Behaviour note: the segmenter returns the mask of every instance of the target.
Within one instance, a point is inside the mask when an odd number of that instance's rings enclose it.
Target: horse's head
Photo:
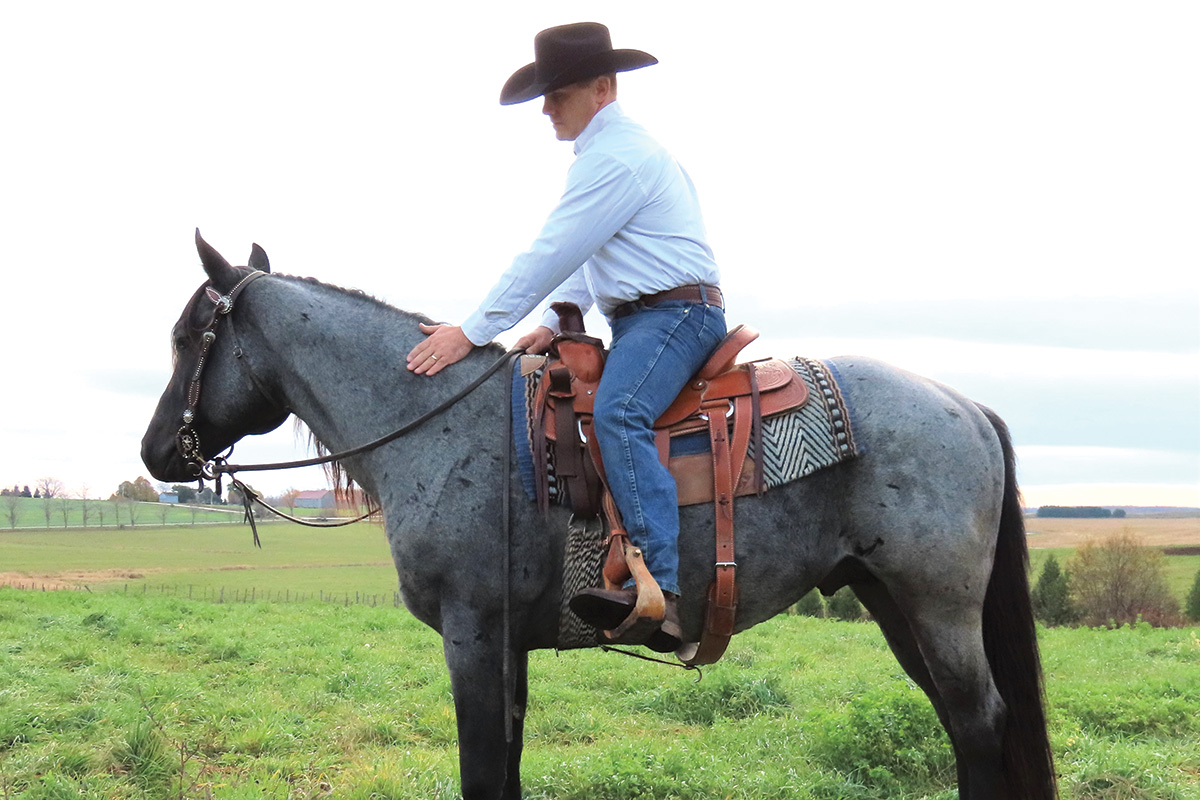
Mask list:
[[[161,481],[188,481],[198,477],[197,459],[215,457],[245,435],[269,432],[280,425],[290,413],[269,398],[251,376],[248,367],[240,362],[242,354],[235,332],[234,316],[246,310],[234,310],[233,302],[256,273],[270,272],[266,252],[254,244],[248,267],[233,267],[196,232],[196,243],[208,281],[194,293],[172,331],[174,370],[142,441],[142,459],[153,476]]]

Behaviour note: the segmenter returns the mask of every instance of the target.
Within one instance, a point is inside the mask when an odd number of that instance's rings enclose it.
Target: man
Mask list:
[[[644,644],[663,653],[681,646],[678,619],[678,513],[675,482],[659,460],[651,427],[723,338],[726,329],[717,268],[707,241],[696,192],[685,171],[639,126],[623,115],[616,101],[616,73],[656,64],[656,58],[638,50],[613,50],[607,27],[592,22],[545,29],[535,37],[535,61],[514,73],[503,88],[500,100],[505,106],[544,96],[543,113],[549,116],[559,140],[574,141],[576,159],[569,172],[566,191],[529,251],[518,255],[475,312],[460,326],[420,326],[428,337],[409,352],[407,368],[430,377],[514,325],[544,299],[573,302],[586,312],[595,301],[613,327],[610,351],[595,402],[595,431],[613,496],[631,540],[643,550],[648,569],[663,590],[667,602],[664,622]],[[615,627],[634,606],[637,592],[632,587],[616,591],[588,590],[572,599],[572,608],[587,621],[607,630]],[[540,326],[517,342],[529,352],[545,352],[558,329],[557,316],[547,308]]]

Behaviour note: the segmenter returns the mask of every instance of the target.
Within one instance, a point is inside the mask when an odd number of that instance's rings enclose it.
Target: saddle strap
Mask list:
[[[558,445],[556,466],[557,474],[567,486],[574,512],[584,516],[594,516],[599,512],[598,493],[588,478],[594,471],[586,461],[583,452],[584,443],[580,439],[577,429],[570,370],[564,366],[550,370],[550,393],[555,399],[555,415],[556,437]]]
[[[716,555],[715,578],[709,589],[704,628],[695,653],[683,661],[691,666],[715,663],[723,655],[733,634],[737,606],[736,565],[734,558],[734,469],[727,422],[723,411],[725,402],[706,408],[712,449],[714,481],[715,525],[716,530],[715,545]],[[735,438],[749,437],[749,430],[741,431],[735,421]],[[750,414],[737,414],[735,419],[745,419]]]

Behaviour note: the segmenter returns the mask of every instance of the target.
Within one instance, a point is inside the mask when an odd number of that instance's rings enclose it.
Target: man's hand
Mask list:
[[[516,348],[525,348],[526,353],[530,355],[539,355],[547,352],[554,334],[550,328],[544,326],[540,326],[531,332],[525,335],[518,340],[515,345]]]
[[[427,325],[420,322],[419,329],[429,337],[416,345],[407,356],[407,368],[417,374],[434,375],[447,366],[463,359],[474,347],[460,327],[447,325]]]

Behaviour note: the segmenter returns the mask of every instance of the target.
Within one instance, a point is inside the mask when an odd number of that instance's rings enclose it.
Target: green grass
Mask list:
[[[401,609],[312,603],[219,605],[173,597],[0,590],[0,798],[319,798],[456,798],[458,758],[453,709],[439,638]],[[953,771],[948,746],[927,703],[901,672],[874,625],[782,616],[735,637],[724,661],[696,675],[596,651],[533,653],[523,776],[529,800],[652,798],[921,798],[952,799]],[[1200,794],[1200,628],[1162,630],[1140,627],[1115,630],[1057,629],[1041,631],[1053,735],[1064,800],[1183,800]]]

